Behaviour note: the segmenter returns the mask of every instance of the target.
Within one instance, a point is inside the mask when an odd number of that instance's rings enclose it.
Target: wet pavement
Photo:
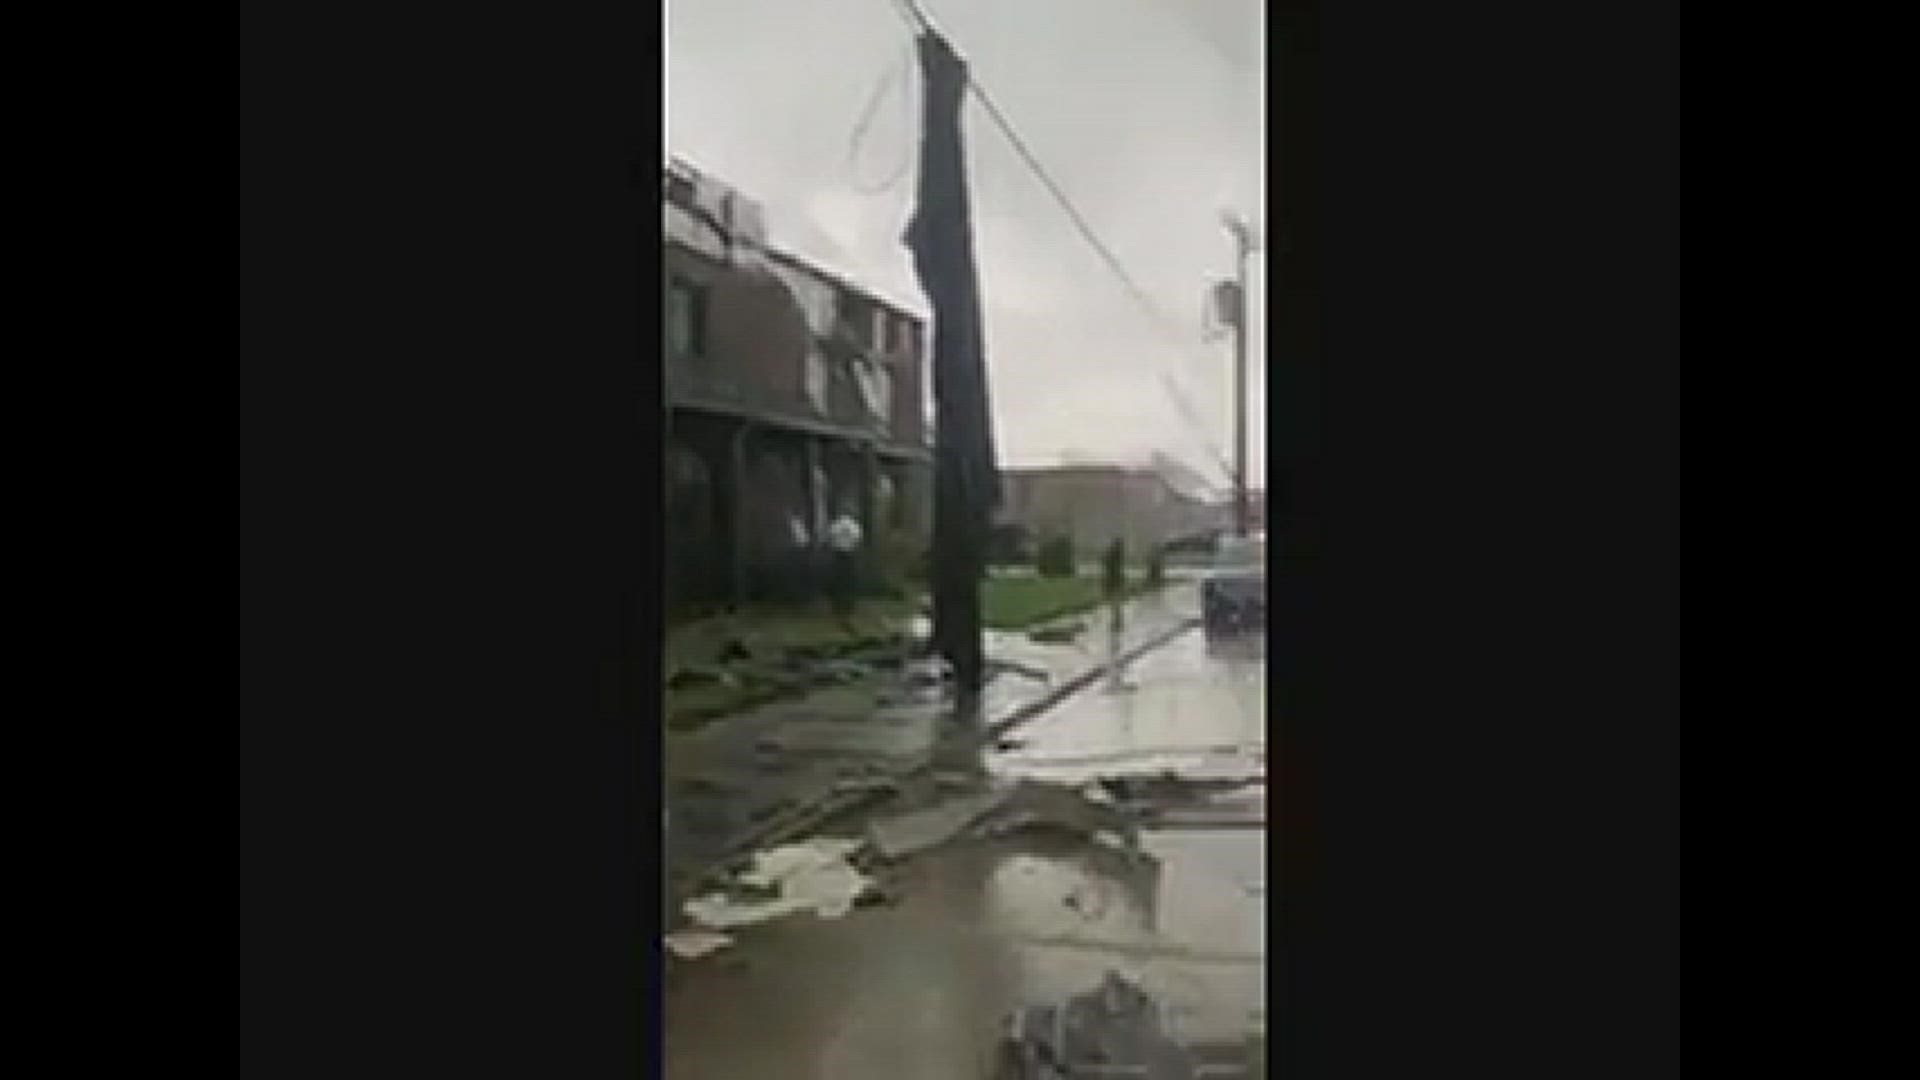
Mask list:
[[[1026,1008],[1061,1004],[1116,973],[1153,997],[1168,1034],[1187,1045],[1239,1046],[1250,1033],[1264,1038],[1266,928],[1264,643],[1253,641],[1221,650],[1191,630],[1130,665],[1123,689],[1098,686],[1074,696],[1017,731],[1018,745],[982,762],[993,777],[1074,781],[1175,769],[1182,775],[1255,780],[1232,793],[1146,824],[1140,839],[1149,861],[1082,836],[1025,833],[999,838],[958,840],[881,871],[891,901],[827,919],[806,913],[732,931],[736,944],[696,960],[671,962],[666,973],[664,1075],[675,1080],[770,1077],[797,1080],[978,1080],[992,1076],[1007,1018]]]
[[[943,706],[898,684],[833,687],[717,721],[695,731],[669,735],[664,747],[670,817],[666,823],[670,886],[677,888],[734,851],[743,837],[840,787],[860,784],[925,762],[936,749]],[[981,710],[989,720],[1014,713],[1062,683],[1104,664],[1108,647],[1103,616],[1082,616],[1089,629],[1071,642],[1050,645],[1034,642],[1028,634],[989,633],[986,644],[989,658],[1008,664],[986,686]],[[1178,583],[1163,593],[1141,598],[1129,606],[1124,646],[1137,647],[1198,612],[1192,588]]]

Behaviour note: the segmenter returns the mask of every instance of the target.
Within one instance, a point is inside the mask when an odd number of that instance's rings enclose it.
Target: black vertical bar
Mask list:
[[[918,202],[905,239],[913,254],[917,273],[934,311],[933,366],[936,412],[933,563],[931,568],[935,649],[951,663],[964,704],[976,701],[983,679],[979,589],[989,518],[999,492],[988,403],[977,271],[973,252],[960,109],[968,79],[966,65],[939,36],[928,32],[919,38],[919,50],[926,86]]]

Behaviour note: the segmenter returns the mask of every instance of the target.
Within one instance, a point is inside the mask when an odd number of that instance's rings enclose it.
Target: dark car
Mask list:
[[[1266,541],[1263,535],[1246,537],[1229,537],[1222,540],[1217,550],[1214,563],[1200,584],[1205,632],[1210,638],[1251,631],[1264,631],[1266,619]]]

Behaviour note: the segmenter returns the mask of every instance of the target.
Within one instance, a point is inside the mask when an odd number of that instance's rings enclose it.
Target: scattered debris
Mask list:
[[[1265,782],[1263,777],[1228,777],[1214,778],[1186,776],[1172,770],[1166,770],[1154,775],[1121,775],[1098,778],[1098,784],[1122,804],[1160,804],[1183,805],[1203,802],[1214,797]]]
[[[700,686],[724,685],[736,686],[739,679],[730,672],[710,667],[689,666],[676,669],[665,679],[665,684],[668,689],[678,691]]]
[[[1003,672],[1011,672],[1039,682],[1052,682],[1052,675],[1043,669],[1015,661],[1000,659],[987,661],[987,671],[990,676]]]
[[[757,902],[777,899],[781,894],[779,886],[747,881],[736,877],[724,883],[724,891],[730,898],[742,901]]]
[[[1159,1080],[1192,1080],[1196,1075],[1194,1056],[1165,1032],[1156,999],[1118,974],[1110,971],[1098,988],[1070,999],[1063,1005],[1043,1005],[1024,1008],[1009,1019],[999,1050],[995,1080],[1041,1080],[1086,1075],[1127,1075]]]
[[[875,849],[886,859],[897,860],[945,843],[959,836],[970,826],[1002,805],[1011,793],[1007,788],[957,797],[931,807],[876,820],[869,825],[869,837]]]
[[[665,935],[664,944],[674,955],[687,960],[697,959],[732,945],[735,939],[727,934],[701,929],[685,929]]]
[[[897,887],[887,884],[874,884],[855,899],[855,906],[860,908],[889,907],[897,905],[902,900],[902,893]]]
[[[834,790],[839,793],[870,792],[893,793],[899,790],[898,782],[883,776],[842,776],[834,781]]]
[[[934,804],[870,822],[868,836],[878,855],[892,862],[950,842],[969,832],[976,837],[1001,837],[1028,830],[1059,831],[1090,841],[1106,836],[1117,838],[1128,852],[1139,853],[1139,820],[1133,809],[1116,805],[1098,785],[1077,786],[1027,779],[981,791],[982,777],[959,772],[938,772],[931,776],[936,790],[949,793]]]
[[[683,910],[692,920],[709,929],[722,930],[766,921],[809,910],[824,918],[840,918],[849,912],[860,895],[872,885],[872,880],[849,864],[848,859],[863,843],[859,840],[816,838],[755,853],[752,866],[737,876],[730,889],[737,893],[742,887],[761,890],[765,899],[741,899],[722,891],[687,900]]]
[[[1138,820],[1131,811],[1094,798],[1081,788],[1065,784],[1032,780],[1021,780],[1015,784],[993,814],[978,830],[980,836],[1001,837],[1025,830],[1063,831],[1091,841],[1107,835],[1117,838],[1129,852],[1140,853]]]
[[[905,664],[902,669],[902,679],[910,688],[920,690],[937,690],[951,682],[953,677],[951,665],[942,657],[924,657]]]
[[[1085,630],[1084,622],[1072,621],[1036,628],[1028,634],[1031,641],[1042,644],[1066,644],[1075,641]]]
[[[870,664],[858,660],[846,659],[834,659],[820,662],[814,665],[813,673],[817,681],[829,683],[853,683],[871,678],[876,673]]]

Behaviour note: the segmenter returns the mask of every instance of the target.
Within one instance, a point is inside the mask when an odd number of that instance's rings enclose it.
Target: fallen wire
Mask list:
[[[914,154],[911,140],[898,165],[885,181],[870,187],[860,182],[858,165],[859,151],[877,113],[879,105],[889,88],[897,81],[901,82],[908,132],[912,131],[912,102],[910,73],[913,57],[910,50],[898,65],[890,68],[884,73],[870,96],[850,137],[847,158],[850,185],[861,194],[871,196],[883,195],[897,188],[912,167]]]
[[[1244,743],[1207,746],[1175,745],[1152,747],[1137,747],[1099,754],[1055,757],[1033,757],[1021,755],[1014,759],[1022,766],[1038,767],[1101,764],[1145,758],[1206,756],[1210,757],[1245,757],[1264,752],[1265,747],[1262,743]]]

